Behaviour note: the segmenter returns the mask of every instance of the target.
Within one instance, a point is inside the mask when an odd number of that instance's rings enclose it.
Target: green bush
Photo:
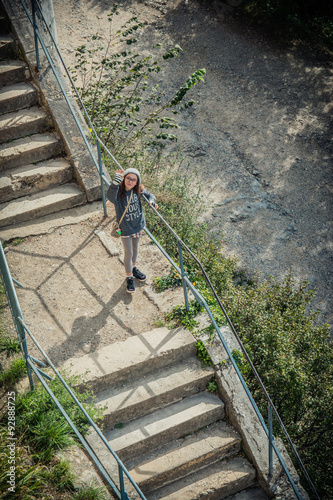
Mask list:
[[[7,358],[8,358],[15,354],[20,352],[20,344],[18,340],[16,339],[12,339],[0,333],[0,353],[5,353]]]
[[[39,492],[41,492],[45,484],[45,466],[37,463],[31,463],[31,462],[25,448],[20,441],[16,443],[15,482],[15,492],[7,490],[11,486],[8,483],[8,472],[9,468],[8,461],[8,450],[7,446],[8,442],[7,437],[5,432],[1,432],[0,449],[0,490],[2,495],[1,499],[14,499],[35,500]]]
[[[74,476],[66,462],[54,460],[49,464],[37,462],[30,456],[28,447],[25,443],[24,435],[18,438],[15,449],[16,454],[15,469],[15,491],[9,491],[8,474],[10,464],[8,464],[8,442],[6,430],[1,429],[0,438],[0,490],[2,499],[19,500],[36,500],[36,498],[47,498],[43,494],[49,483],[52,487],[52,491],[56,488],[60,491],[73,491],[73,480]]]
[[[324,0],[295,0],[291,1],[285,0],[246,0],[243,7],[247,15],[252,17],[256,23],[269,29],[271,35],[287,41],[302,40],[314,45],[318,45],[322,48],[329,51],[333,51],[333,4]]]
[[[73,483],[75,476],[68,461],[64,460],[55,460],[51,462],[49,467],[48,467],[45,475],[48,482],[56,487],[61,491],[73,491],[74,489]]]
[[[166,319],[173,322],[174,326],[179,325],[183,325],[186,329],[192,330],[197,324],[195,317],[202,309],[202,308],[198,302],[194,300],[195,301],[190,301],[189,306],[189,311],[187,311],[186,306],[176,306],[170,313],[166,314]]]
[[[203,342],[202,341],[198,341],[195,345],[195,346],[197,349],[197,354],[198,358],[201,362],[203,367],[207,365],[212,367],[213,365],[212,361]]]
[[[179,44],[165,50],[160,42],[151,48],[152,54],[143,57],[131,50],[136,43],[138,34],[145,26],[135,17],[131,17],[117,32],[113,31],[113,17],[119,13],[116,5],[108,16],[110,27],[109,38],[104,38],[99,32],[88,39],[86,44],[76,48],[76,62],[72,72],[83,101],[95,129],[106,146],[112,149],[124,166],[129,166],[139,159],[143,160],[150,151],[159,151],[164,148],[164,142],[178,140],[174,133],[178,126],[174,116],[183,110],[193,105],[194,101],[186,98],[188,91],[204,78],[205,70],[201,69],[194,72],[178,90],[167,96],[161,91],[158,84],[150,78],[161,71],[162,65],[178,56],[182,50]],[[104,156],[105,165],[110,166],[109,158]]]
[[[317,313],[307,311],[313,295],[309,290],[306,282],[297,284],[290,274],[283,282],[270,279],[251,287],[237,289],[235,295],[227,300],[227,310],[241,339],[288,431],[321,497],[328,500],[333,494],[329,479],[332,475],[331,451],[333,444],[333,355],[329,326],[316,324]],[[267,415],[267,405],[259,386],[242,354],[234,351],[233,355],[263,415]],[[277,423],[274,428],[275,435],[282,435]]]
[[[74,491],[73,482],[74,475],[66,462],[60,461],[55,458],[56,451],[70,446],[74,443],[74,433],[42,385],[38,385],[35,390],[24,394],[16,393],[15,411],[16,458],[15,468],[16,480],[15,494],[9,491],[3,498],[34,500],[50,485],[60,491]],[[89,428],[89,424],[59,380],[48,383],[60,403],[81,433],[85,434]],[[2,414],[0,422],[0,484],[4,491],[8,490],[6,484],[8,468],[8,434],[6,412]],[[95,408],[93,404],[82,403],[92,418],[96,421],[100,416],[100,411]],[[14,383],[18,380],[15,360],[7,373],[12,373],[11,381]],[[90,393],[77,394],[78,400],[83,401],[92,395]],[[73,377],[68,380],[69,385],[77,384],[77,379]],[[20,367],[25,368],[24,360],[20,359]]]

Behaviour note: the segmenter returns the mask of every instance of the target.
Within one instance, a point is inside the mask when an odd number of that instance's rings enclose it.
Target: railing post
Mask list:
[[[34,390],[34,386],[32,376],[31,368],[28,362],[29,355],[28,350],[26,338],[26,333],[24,328],[21,324],[18,331],[20,331],[19,335],[21,342],[21,343],[23,350],[27,371],[29,381],[31,390],[33,391]]]
[[[102,197],[103,202],[104,216],[107,217],[107,212],[106,203],[104,186],[103,175],[103,170],[102,161],[100,144],[98,140],[97,141],[97,148],[98,156],[99,172],[101,181]]]
[[[180,265],[182,276],[182,283],[184,292],[184,296],[186,308],[187,311],[189,311],[189,306],[187,290],[186,284],[184,278],[186,276],[186,272],[185,272],[183,263],[182,250],[181,244],[178,240],[178,249],[179,253]]]
[[[270,403],[268,403],[268,420],[269,440],[269,477],[272,478],[273,474],[273,442],[274,438],[273,433],[272,412],[272,407]]]
[[[121,500],[129,500],[129,498],[125,490],[124,479],[123,470],[120,464],[118,464],[119,478],[120,486]]]
[[[35,0],[31,0],[32,8],[33,27],[34,31],[35,53],[36,51],[36,63],[37,69],[39,72],[40,68],[39,52],[38,43],[37,29],[36,16],[36,7]]]
[[[10,307],[16,330],[23,354],[24,360],[27,368],[27,372],[31,390],[35,389],[34,388],[31,369],[28,360],[29,355],[28,351],[25,328],[23,327],[18,318],[23,319],[21,310],[18,301],[16,294],[15,288],[13,282],[7,263],[1,242],[0,245],[0,267],[1,275],[9,306]]]

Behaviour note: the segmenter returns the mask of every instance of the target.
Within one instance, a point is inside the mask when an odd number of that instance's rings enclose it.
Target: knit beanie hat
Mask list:
[[[124,171],[124,178],[129,174],[131,173],[136,175],[138,178],[138,185],[142,184],[141,183],[141,178],[140,174],[138,170],[134,168],[129,168]]]

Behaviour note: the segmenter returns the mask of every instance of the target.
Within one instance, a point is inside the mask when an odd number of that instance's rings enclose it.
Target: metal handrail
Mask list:
[[[98,427],[93,421],[73,392],[49,358],[21,318],[19,318],[19,321],[29,335],[45,359],[74,401],[79,408],[104,444],[115,459],[118,465],[128,478],[136,490],[141,496],[142,500],[145,498],[140,490],[130,475],[125,466],[110,446]],[[71,427],[84,445],[91,457],[95,454],[92,452],[88,449],[86,441],[83,442],[74,424]],[[28,359],[32,369],[33,369],[38,377],[39,369],[35,370],[31,361],[31,356],[29,355]],[[103,466],[98,466],[100,471],[102,472],[105,478],[105,470]],[[69,424],[70,419],[62,412]],[[110,486],[114,487],[114,483],[108,480]],[[96,464],[96,455],[94,460]],[[97,459],[97,465],[99,462]]]
[[[321,500],[290,437],[259,375],[246,351],[244,346],[235,329],[207,275],[201,263],[187,246],[157,211],[154,207],[151,207],[165,225],[170,230],[177,240],[179,244],[185,248],[198,264],[221,309],[227,320],[231,329],[237,340],[257,380],[261,387],[268,402],[269,414],[269,426],[268,429],[263,418],[253,398],[225,340],[206,301],[187,277],[183,265],[179,268],[172,258],[166,252],[149,230],[145,228],[147,234],[182,277],[182,280],[191,291],[196,299],[206,310],[216,331],[246,393],[257,416],[269,440],[269,473],[272,478],[272,450],[273,448],[287,477],[298,499],[302,499],[281,454],[276,446],[272,432],[272,423],[271,412],[273,411],[290,446],[302,470],[318,500]],[[188,305],[186,294],[185,301]]]
[[[124,485],[123,475],[125,475],[142,500],[146,500],[146,498],[134,480],[125,466],[111,447],[98,427],[93,421],[72,390],[65,381],[50,359],[37,341],[24,321],[21,310],[14,287],[14,280],[11,275],[4,253],[2,244],[0,241],[0,272],[3,284],[21,345],[22,351],[27,368],[31,389],[33,390],[34,386],[31,374],[34,372],[68,423],[106,481],[120,500],[129,500]],[[45,367],[51,367],[56,376],[60,381],[104,444],[117,463],[118,469],[120,488],[116,485],[88,442],[84,438],[70,418],[47,383],[44,379],[53,380],[51,376],[41,370],[38,366]],[[47,365],[30,355],[28,349],[26,339],[26,333],[28,334],[46,361]]]
[[[180,248],[181,245],[194,260],[198,264],[206,282],[211,290],[231,329],[242,351],[254,374],[254,375],[262,390],[268,403],[269,412],[273,411],[282,430],[303,472],[315,494],[316,498],[320,500],[315,488],[295,447],[285,427],[279,414],[262,381],[237,332],[223,305],[214,288],[207,274],[200,261],[162,216],[153,206],[150,207],[176,239]],[[217,325],[214,320],[213,325],[217,332],[240,379],[242,384],[248,395],[252,405],[261,421],[262,417],[244,380],[238,369],[238,366],[229,350]],[[170,262],[176,268],[178,272],[189,287],[195,296],[193,284],[186,278],[182,262],[182,256],[180,253],[181,266],[181,270],[176,266],[174,262],[170,260],[165,252],[163,252]],[[162,247],[146,228],[147,233],[162,252]],[[204,298],[200,297],[199,301],[207,310],[209,308]],[[271,432],[267,430],[265,423],[263,426],[267,435],[271,435]],[[271,455],[271,438],[270,441],[270,457]],[[148,204],[149,200],[143,195]],[[270,471],[272,470],[270,458]],[[187,301],[185,296],[185,303]]]
[[[31,17],[24,0],[20,0],[21,3],[29,20],[32,25],[34,32],[35,45],[37,64],[37,69],[40,70],[40,63],[38,47],[38,40],[41,45],[50,66],[59,86],[68,106],[86,146],[95,166],[100,176],[101,182],[104,215],[107,216],[106,202],[105,197],[104,184],[108,187],[109,183],[105,175],[102,162],[100,148],[101,144],[104,148],[103,142],[97,139],[97,134],[89,118],[89,123],[96,140],[98,161],[91,148],[91,146],[70,101],[59,76],[56,70],[55,64],[50,53],[45,44],[40,34],[36,21],[36,16],[35,7],[37,6],[43,20],[58,54],[68,76],[69,74],[68,70],[64,62],[53,36],[49,29],[44,17],[38,0],[32,0],[32,7],[33,17]],[[77,91],[72,78],[70,78],[71,84],[74,88],[81,105],[85,111],[86,118],[88,117],[87,113]],[[111,154],[112,159],[118,163],[112,155]]]
[[[188,279],[184,270],[182,262],[181,249],[183,247],[199,266],[204,277],[214,296],[230,327],[264,394],[269,406],[269,415],[273,412],[299,464],[317,499],[321,500],[310,478],[272,401],[252,362],[227,313],[201,263],[193,253],[157,211],[154,207],[151,207],[163,223],[177,240],[181,264],[181,270],[177,265],[153,236],[146,227],[147,234],[158,247],[177,271],[181,274],[183,283],[186,304],[188,308],[186,286],[190,289],[197,300],[204,306],[246,392],[263,428],[269,439],[269,450],[270,476],[272,469],[272,450],[273,448],[279,460],[298,499],[302,500],[295,484],[281,455],[274,442],[271,426],[271,418],[269,417],[269,430],[266,425],[230,351],[210,310],[205,300]],[[38,0],[32,0],[32,5],[36,4],[55,47],[58,55],[61,61],[86,117],[90,129],[94,136],[97,145],[98,161],[96,159],[84,132],[76,116],[61,82],[56,72],[55,66],[49,53],[41,37],[36,24],[36,16],[32,19],[25,5],[24,0],[20,0],[34,29],[36,50],[37,65],[39,69],[38,42],[39,41],[44,51],[68,105],[101,178],[104,212],[107,215],[103,183],[108,187],[109,183],[103,170],[100,147],[103,148],[120,169],[124,170],[112,154],[99,138],[81,99],[52,34],[48,27],[44,17]]]

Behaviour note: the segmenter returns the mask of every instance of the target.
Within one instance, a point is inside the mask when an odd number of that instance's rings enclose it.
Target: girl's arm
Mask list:
[[[113,203],[115,203],[116,198],[118,191],[119,185],[123,179],[123,171],[119,170],[115,173],[114,180],[113,180],[107,192],[107,198]]]
[[[148,199],[149,205],[154,207],[154,208],[158,209],[158,204],[156,203],[156,199],[154,195],[147,190],[148,189],[143,188],[142,192],[140,193],[143,195]]]

